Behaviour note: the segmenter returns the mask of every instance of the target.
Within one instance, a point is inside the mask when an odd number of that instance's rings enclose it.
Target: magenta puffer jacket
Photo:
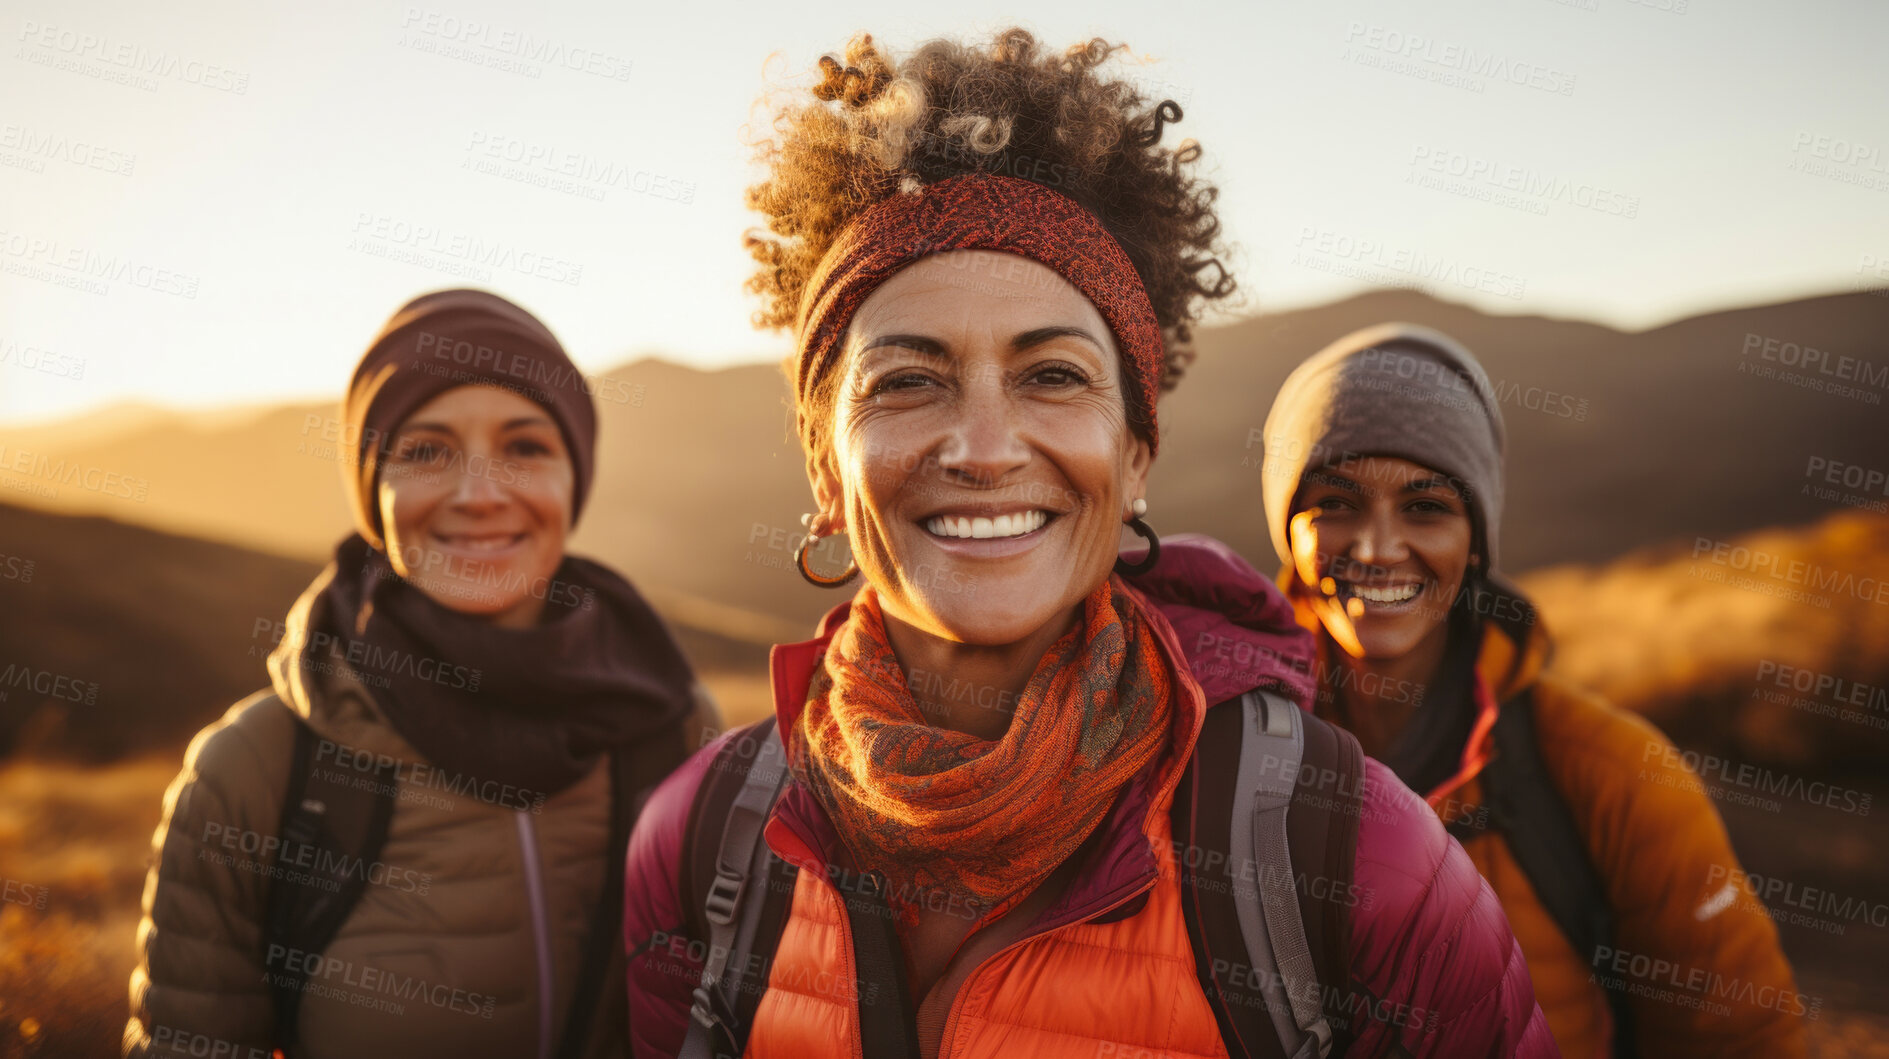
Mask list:
[[[1495,895],[1427,805],[1382,765],[1367,757],[1353,885],[1374,898],[1351,909],[1350,960],[1354,990],[1376,1000],[1373,1010],[1390,1015],[1363,1025],[1349,1056],[1557,1056],[1520,952]],[[1230,700],[1254,686],[1269,687],[1310,706],[1313,644],[1274,585],[1223,543],[1192,534],[1165,538],[1159,566],[1129,583],[1158,606],[1208,704]],[[731,733],[699,752],[655,791],[637,823],[627,854],[625,923],[633,1048],[639,1059],[675,1056],[685,1033],[703,944],[677,940],[685,921],[677,883],[691,801],[716,753]],[[847,603],[826,618],[815,640],[775,648],[771,662],[780,724],[791,724],[804,700],[808,678]],[[1130,811],[1112,811],[1101,826],[1103,848],[1146,846],[1139,810],[1171,793],[1152,788],[1152,767],[1121,798]],[[790,782],[770,821],[766,838],[780,854],[789,835],[832,835],[815,799],[800,796]],[[1080,895],[1131,886],[1154,857],[1096,857],[1101,867],[1075,880],[1057,909],[1081,905]],[[1045,921],[1025,928],[1025,944],[1067,924]],[[1054,982],[1043,985],[1041,1004],[1070,1002]],[[1422,1012],[1422,1018],[1398,1018],[1396,1012]],[[850,965],[844,954],[834,953],[836,965]]]

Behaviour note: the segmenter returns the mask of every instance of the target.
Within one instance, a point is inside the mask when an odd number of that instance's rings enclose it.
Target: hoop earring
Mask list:
[[[1160,541],[1156,534],[1138,513],[1125,524],[1149,543],[1148,555],[1138,563],[1129,563],[1118,556],[1114,566],[1116,572],[1125,576],[1139,575],[1152,569],[1158,562],[1160,554]]]
[[[796,567],[803,579],[816,586],[826,588],[839,587],[853,580],[859,573],[856,561],[850,559],[845,573],[837,578],[824,578],[812,572],[806,561],[806,554],[810,547],[822,539],[817,535],[809,533],[800,545],[795,549],[794,558]]]

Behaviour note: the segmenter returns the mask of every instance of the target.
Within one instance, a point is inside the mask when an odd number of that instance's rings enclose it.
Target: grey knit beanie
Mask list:
[[[1465,348],[1436,330],[1405,323],[1386,323],[1351,333],[1309,358],[1290,374],[1278,392],[1264,428],[1262,495],[1274,546],[1283,563],[1292,563],[1288,531],[1292,502],[1307,471],[1371,455],[1403,458],[1447,474],[1465,488],[1473,525],[1480,531],[1488,572],[1494,573],[1503,500],[1502,472],[1505,449],[1505,429],[1494,390],[1478,360]]]

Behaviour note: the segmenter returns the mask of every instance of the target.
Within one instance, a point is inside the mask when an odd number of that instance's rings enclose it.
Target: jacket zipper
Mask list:
[[[996,959],[1019,947],[1057,934],[1106,914],[1133,900],[1153,888],[1159,877],[1149,879],[1102,908],[1044,931],[1017,939],[981,960],[965,977],[959,986],[940,1039],[938,1059],[948,1059],[960,1010],[959,1001],[986,966]]]
[[[850,916],[845,905],[845,897],[829,879],[820,876],[819,883],[831,889],[833,899],[839,903],[838,924],[849,966],[848,970],[853,989],[856,994],[862,984],[859,980],[857,952],[852,934]],[[863,1037],[864,1033],[863,1021],[858,1015],[858,999],[855,995],[853,1024],[856,1032],[848,1053],[854,1059],[864,1059]]]
[[[544,889],[535,833],[528,811],[515,812],[525,876],[528,906],[532,924],[537,967],[538,1005],[538,1039],[537,1056],[541,1059],[550,1059],[554,997],[553,970]]]

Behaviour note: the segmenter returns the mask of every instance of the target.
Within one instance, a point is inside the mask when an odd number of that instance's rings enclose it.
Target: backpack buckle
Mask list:
[[[1332,1046],[1333,1034],[1328,1021],[1321,1015],[1308,1029],[1295,1059],[1322,1059],[1329,1055]]]
[[[720,995],[706,978],[693,992],[693,1001],[690,1011],[690,1017],[715,1039],[707,1049],[710,1053],[720,1055],[739,1055],[743,1050],[741,1042],[736,1036],[732,1012],[726,1017],[716,1011],[716,998]],[[685,1038],[682,1054],[690,1054],[690,1046]]]
[[[724,869],[719,871],[708,889],[704,903],[704,915],[711,924],[724,925],[732,923],[746,879],[741,875]]]
[[[722,1020],[713,1012],[713,1003],[709,990],[709,983],[705,981],[693,991],[690,1013],[691,1017],[705,1028],[711,1030],[718,1028]]]

